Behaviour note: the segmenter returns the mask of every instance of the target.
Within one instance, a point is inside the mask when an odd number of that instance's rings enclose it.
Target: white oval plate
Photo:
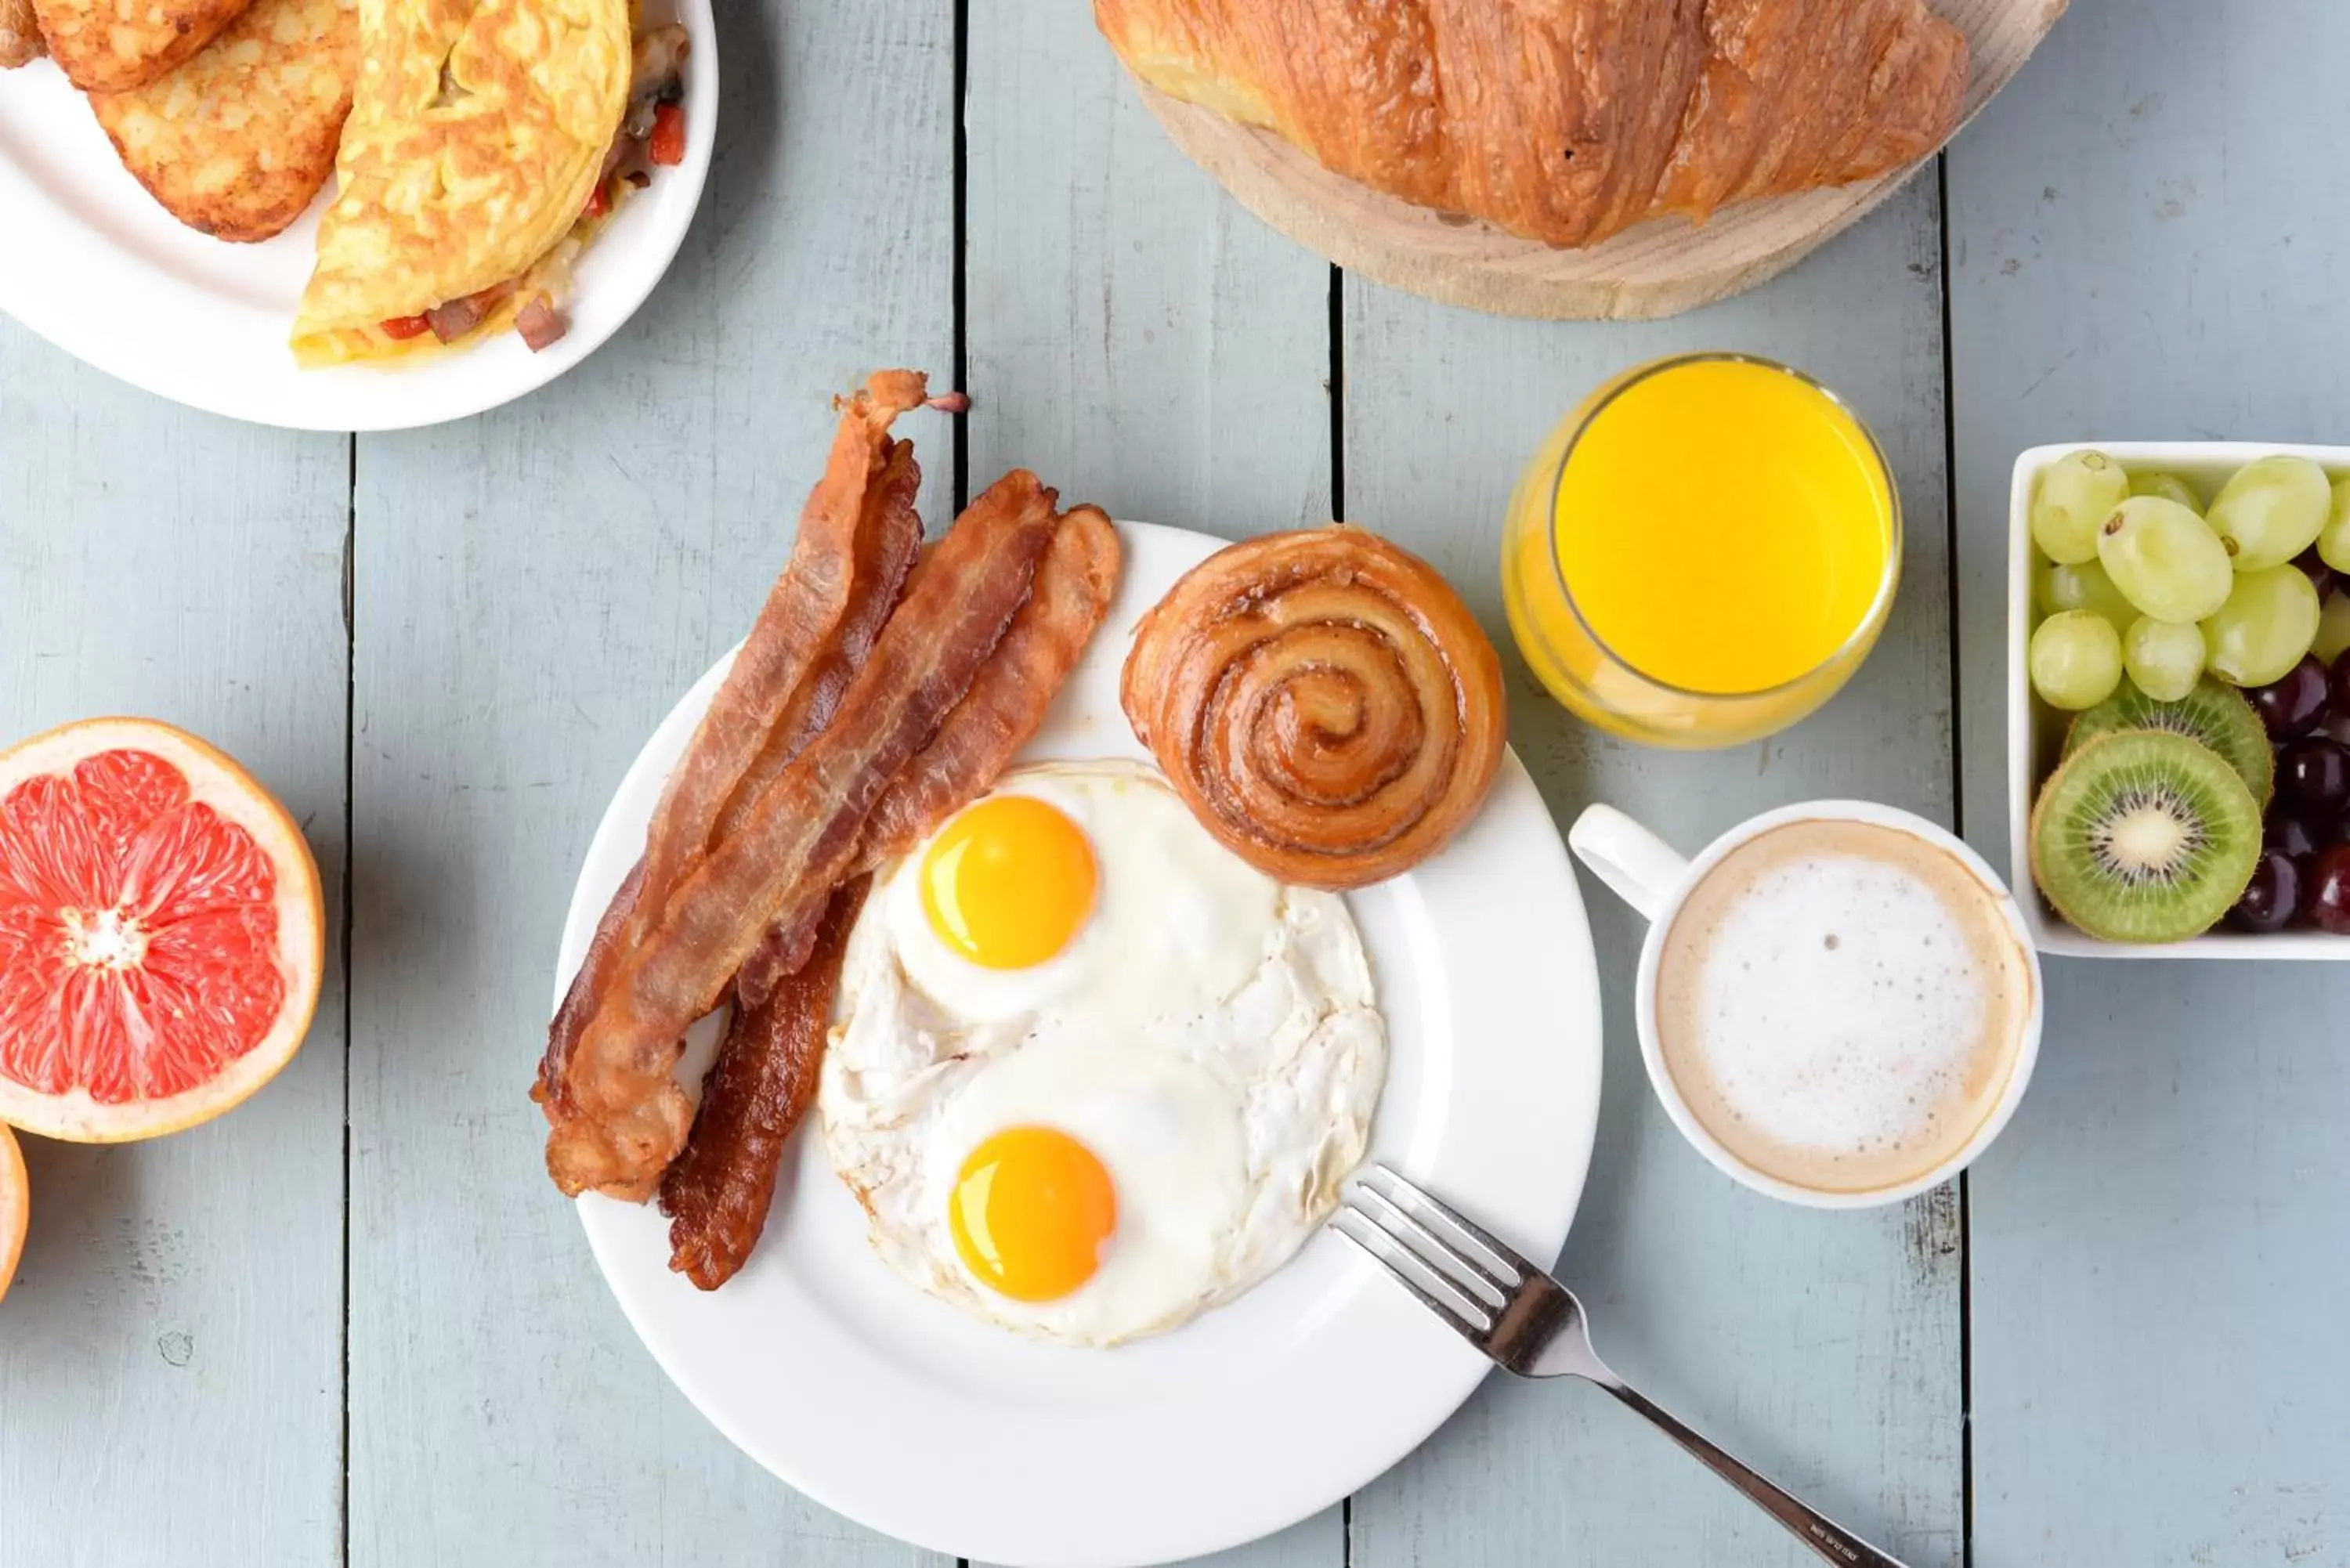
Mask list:
[[[740,1449],[806,1495],[874,1529],[942,1552],[1036,1568],[1161,1563],[1234,1545],[1304,1519],[1366,1483],[1418,1446],[1468,1397],[1489,1366],[1335,1234],[1317,1235],[1289,1265],[1238,1300],[1169,1334],[1104,1352],[1043,1345],[973,1321],[907,1286],[869,1251],[862,1212],[805,1130],[795,1140],[764,1240],[748,1266],[722,1291],[705,1295],[669,1270],[666,1223],[656,1210],[588,1197],[577,1205],[598,1262],[630,1323],[679,1387]],[[1595,1135],[1601,1073],[1598,984],[1584,912],[1565,847],[1528,775],[1512,754],[1482,815],[1445,853],[1408,876],[1352,896],[1389,1027],[1391,1066],[1374,1131],[1372,1156],[1421,1179],[1538,1260],[1555,1256],[1577,1205]],[[1024,758],[1144,757],[1118,705],[1118,677],[1141,613],[1222,541],[1184,530],[1121,524],[1128,556],[1118,602]],[[570,906],[558,967],[558,1001],[612,892],[635,859],[661,784],[723,676],[723,660],[679,701],[634,762],[597,832]],[[681,1071],[696,1085],[716,1033],[705,1020]]]
[[[206,411],[284,428],[336,431],[392,431],[466,417],[517,398],[558,377],[612,336],[651,292],[683,241],[705,182],[717,125],[718,62],[710,0],[650,0],[647,21],[681,20],[693,36],[686,70],[687,158],[633,195],[577,263],[566,337],[536,355],[513,333],[412,368],[298,369],[286,343],[296,305],[311,268],[317,219],[326,193],[286,232],[258,245],[224,243],[181,225],[122,167],[82,97],[46,58],[0,75],[0,309],[79,359],[140,388]]]

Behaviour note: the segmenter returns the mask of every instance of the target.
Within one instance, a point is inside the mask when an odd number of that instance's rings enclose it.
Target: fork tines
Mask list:
[[[1514,1294],[1536,1271],[1530,1262],[1484,1230],[1385,1167],[1366,1166],[1332,1219],[1333,1227],[1382,1264],[1395,1279],[1481,1347]]]

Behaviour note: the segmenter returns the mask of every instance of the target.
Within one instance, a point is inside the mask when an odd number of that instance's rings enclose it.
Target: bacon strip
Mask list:
[[[565,1064],[570,1106],[550,1109],[549,1173],[567,1195],[589,1189],[642,1201],[684,1141],[691,1120],[683,1095],[670,1079],[684,1027],[712,1009],[771,925],[796,927],[847,874],[867,816],[884,788],[959,701],[1028,592],[1036,563],[1055,533],[1054,493],[1027,471],[1014,470],[979,498],[941,541],[840,703],[839,716],[764,790],[731,835],[714,844],[671,895],[647,937],[633,945]]]
[[[833,1002],[851,931],[871,882],[862,877],[843,886],[828,901],[809,961],[756,1006],[737,1006],[682,1153],[667,1169],[659,1189],[662,1211],[671,1217],[671,1270],[684,1273],[702,1291],[716,1290],[742,1268],[760,1238],[770,1210],[785,1143],[811,1106],[817,1089]]]
[[[1026,601],[967,693],[920,753],[891,783],[868,819],[856,864],[867,872],[908,851],[953,813],[985,791],[1041,725],[1046,711],[1107,612],[1122,564],[1116,533],[1106,513],[1088,504],[1064,514]],[[746,963],[737,979],[738,1000],[754,1006],[778,981],[806,961],[816,933],[812,917],[795,929],[778,929]]]
[[[830,642],[849,604],[858,528],[867,514],[869,490],[896,451],[887,433],[894,418],[923,401],[926,379],[914,371],[877,372],[847,408],[824,472],[803,510],[790,563],[776,583],[681,760],[671,775],[648,832],[645,886],[651,901],[630,924],[639,937],[706,849],[720,815],[790,704],[820,651]]]
[[[885,432],[897,414],[922,400],[926,379],[910,370],[876,373],[864,390],[847,400],[827,466],[805,506],[792,557],[668,784],[649,828],[646,855],[610,903],[551,1028],[532,1097],[540,1104],[570,1111],[568,1061],[614,971],[616,954],[636,945],[681,874],[705,849],[713,817],[749,772],[765,767],[769,738],[779,726],[811,735],[830,714],[816,712],[818,686],[836,702],[845,678],[828,686],[816,679],[827,647],[855,614],[868,571],[889,574],[881,616],[894,604],[907,573],[898,556],[919,546],[920,524],[912,506],[920,474],[908,442],[890,441]]]
[[[660,1205],[671,1218],[672,1266],[706,1291],[717,1288],[743,1266],[763,1231],[788,1135],[805,1115],[818,1079],[827,1019],[849,927],[870,883],[869,875],[850,882],[803,931],[772,931],[737,976],[734,1013],[683,1151],[662,1178]],[[1107,514],[1088,505],[1062,517],[1024,604],[966,692],[923,750],[898,774],[866,823],[858,859],[868,867],[904,852],[964,804],[984,792],[1036,729],[1108,610],[1120,566],[1118,539]]]
[[[543,1055],[530,1096],[535,1102],[548,1106],[561,1091],[561,1078],[572,1046],[592,1013],[596,1000],[618,971],[626,951],[627,925],[642,888],[644,866],[641,857],[612,895],[562,1002],[550,1024],[548,1047]]]
[[[1029,599],[1007,629],[1002,643],[935,736],[876,805],[865,828],[862,862],[869,867],[904,853],[962,806],[984,791],[1040,727],[1049,705],[1107,613],[1122,564],[1117,535],[1106,513],[1086,504],[1065,514],[1045,558],[1039,564]]]
[[[886,477],[875,489],[877,518],[867,530],[876,559],[860,569],[859,597],[852,602],[833,649],[803,688],[803,700],[785,718],[728,804],[714,836],[722,839],[735,831],[760,794],[828,722],[906,588],[921,547],[921,523],[912,505],[920,473],[909,458],[902,484]],[[737,1009],[760,1006],[778,976],[797,970],[807,959],[820,909],[795,931],[772,931],[746,962],[737,980]],[[754,990],[743,992],[743,978],[754,976]]]
[[[909,442],[899,441],[868,493],[865,518],[860,522],[850,597],[832,641],[810,665],[807,674],[728,800],[710,837],[720,841],[736,830],[762,793],[833,719],[847,691],[899,601],[921,546],[922,524],[914,505],[921,474]]]

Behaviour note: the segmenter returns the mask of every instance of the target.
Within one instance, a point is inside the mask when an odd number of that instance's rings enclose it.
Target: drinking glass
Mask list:
[[[1899,582],[1903,535],[1898,495],[1881,448],[1856,415],[1827,388],[1797,370],[1755,356],[1715,352],[1673,357],[1634,368],[1598,388],[1557,426],[1529,462],[1516,487],[1505,520],[1502,569],[1506,611],[1515,639],[1536,677],[1559,701],[1594,726],[1635,741],[1677,748],[1722,747],[1774,733],[1810,714],[1836,692],[1871,650],[1888,616]],[[1584,437],[1619,398],[1648,382],[1702,364],[1740,363],[1794,379],[1815,400],[1821,419],[1846,421],[1882,514],[1883,550],[1879,580],[1865,614],[1834,651],[1807,670],[1759,690],[1705,691],[1677,685],[1643,670],[1614,649],[1592,628],[1560,552],[1560,499]],[[1651,520],[1638,516],[1574,519],[1582,526],[1638,527]],[[1700,462],[1707,431],[1689,431],[1689,448]]]

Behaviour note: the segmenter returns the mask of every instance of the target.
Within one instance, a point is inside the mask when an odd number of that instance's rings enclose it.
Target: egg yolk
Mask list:
[[[975,1277],[1003,1294],[1024,1302],[1050,1301],[1072,1293],[1093,1275],[1116,1225],[1117,1203],[1109,1176],[1097,1157],[1079,1141],[1052,1127],[1012,1127],[987,1137],[964,1161],[951,1199],[950,1225],[959,1254]]]
[[[929,922],[943,943],[974,963],[993,969],[1021,969],[1046,961],[1065,947],[1089,916],[1095,898],[1097,873],[1093,851],[1083,831],[1061,810],[1031,795],[1005,794],[978,803],[958,815],[939,836],[925,857],[920,881]]]

